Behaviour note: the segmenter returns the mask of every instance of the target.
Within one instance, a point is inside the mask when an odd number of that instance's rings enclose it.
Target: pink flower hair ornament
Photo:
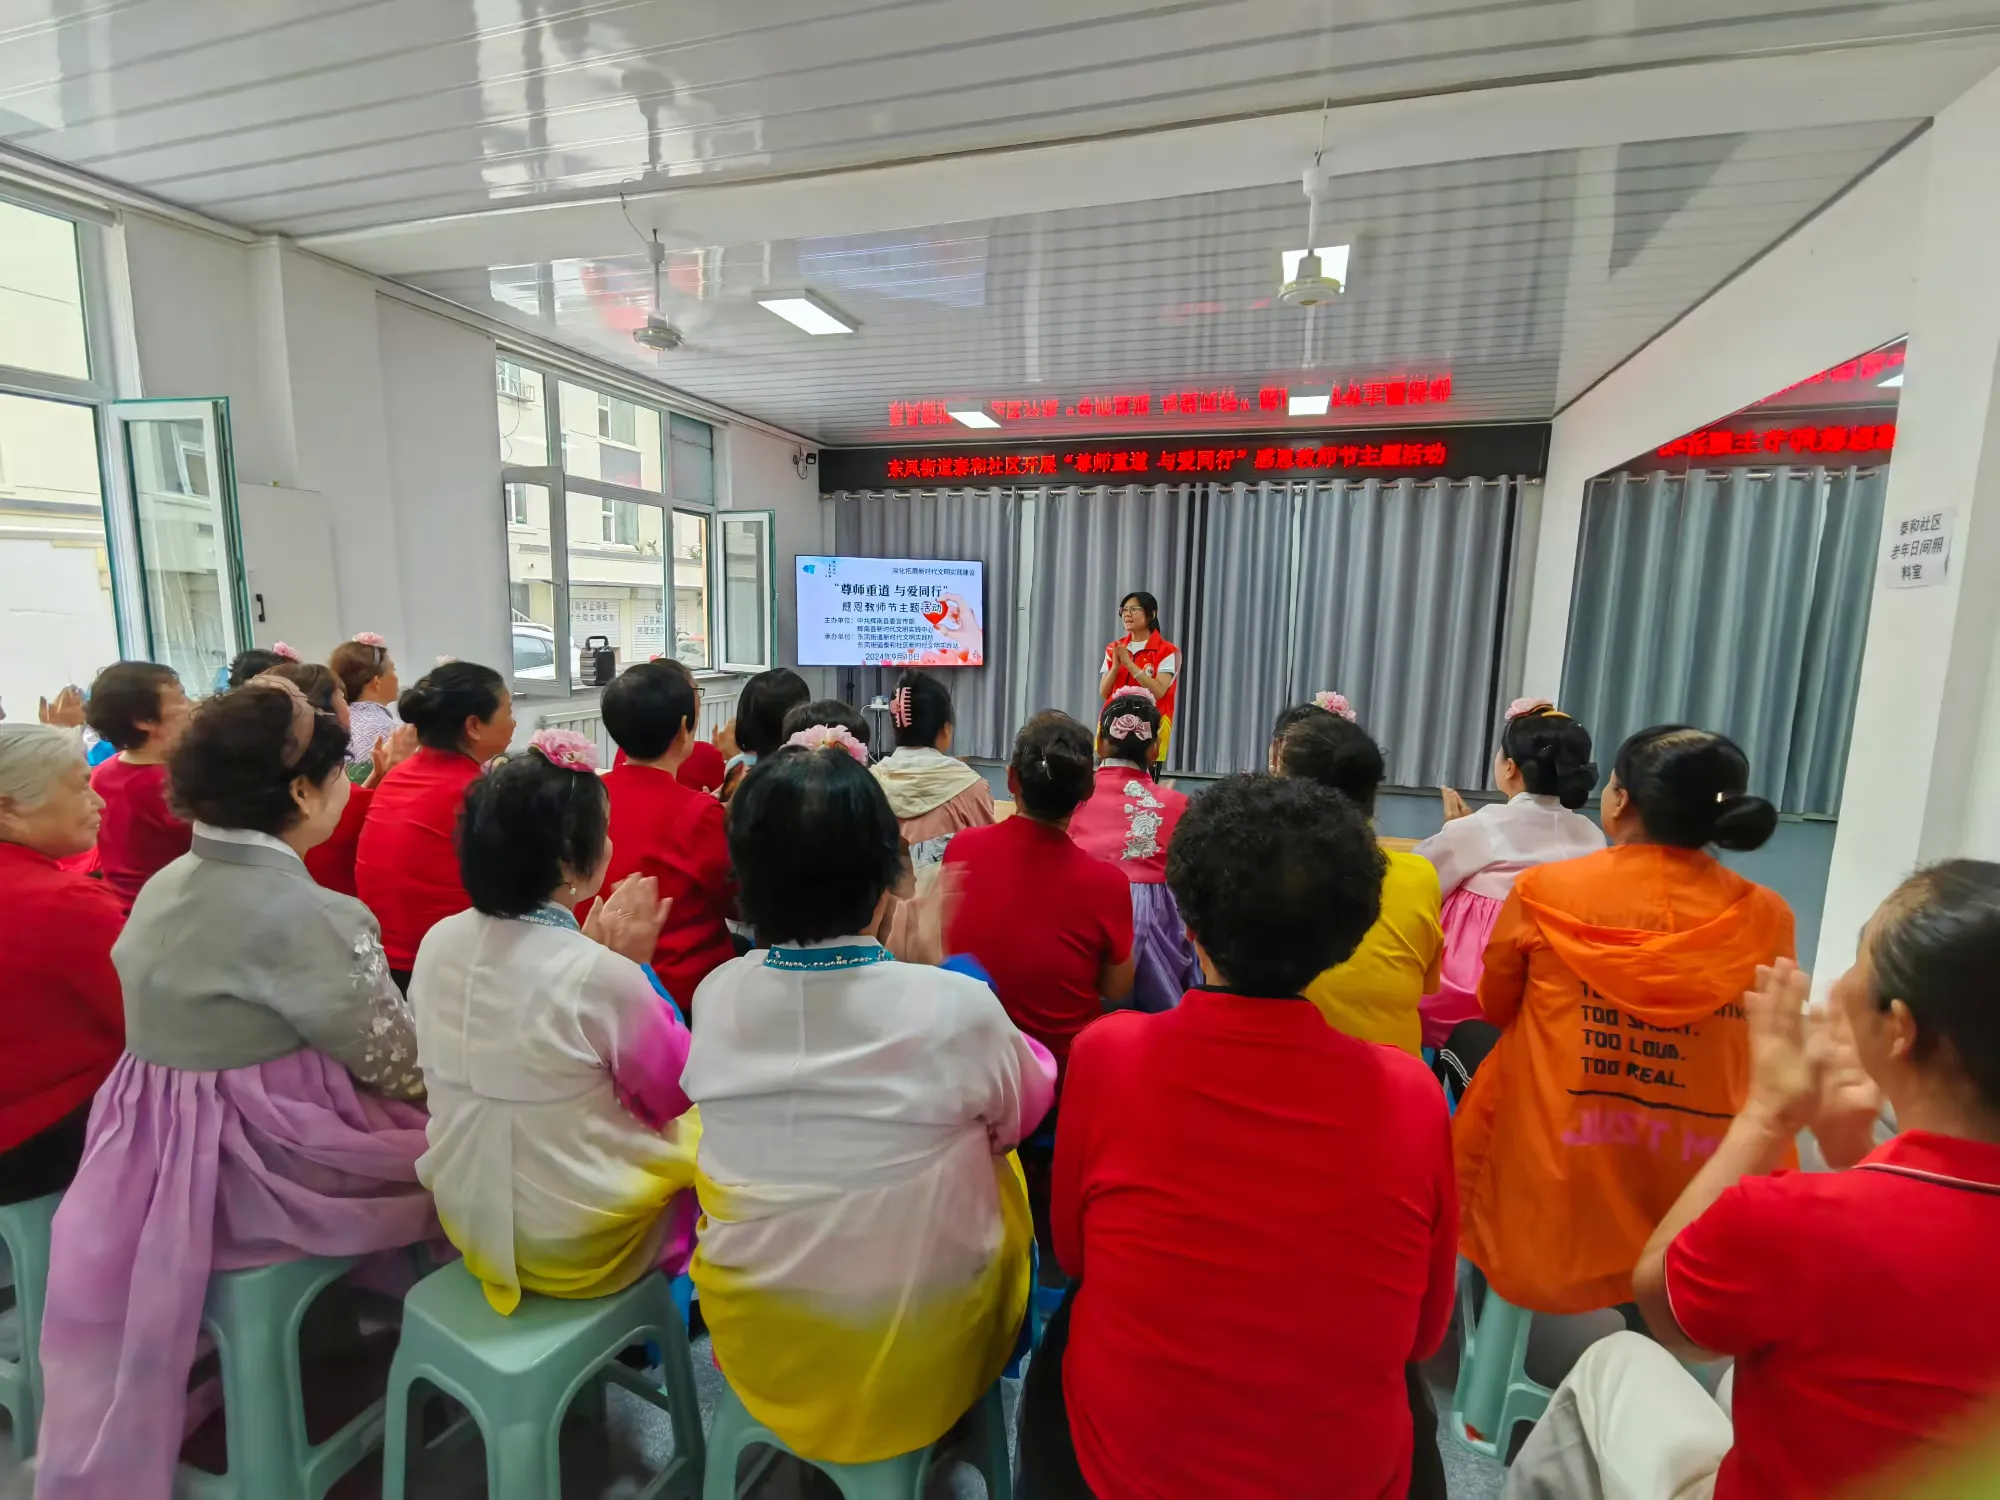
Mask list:
[[[868,764],[868,750],[850,731],[838,726],[814,725],[802,730],[790,737],[786,744],[811,751],[836,750],[846,753],[865,768]]]
[[[562,729],[544,729],[534,733],[529,742],[529,748],[538,753],[553,766],[563,770],[584,774],[595,773],[598,763],[596,745],[592,740],[576,732]]]
[[[1115,740],[1135,739],[1145,743],[1153,738],[1153,727],[1137,715],[1122,714],[1112,719],[1108,727],[1109,737]]]
[[[270,649],[273,654],[287,661],[296,663],[300,660],[299,655],[295,648],[282,641],[276,641]]]
[[[1321,691],[1313,696],[1312,703],[1323,710],[1353,722],[1358,722],[1358,715],[1348,700],[1343,694],[1333,691]]]
[[[365,631],[356,634],[351,640],[355,643],[377,649],[386,649],[387,643],[383,636],[374,632]]]
[[[1115,701],[1122,698],[1133,697],[1143,698],[1148,703],[1157,703],[1156,695],[1146,688],[1136,685],[1127,685],[1112,692],[1110,701]]]
[[[1545,697],[1522,697],[1514,700],[1507,707],[1504,718],[1509,721],[1528,714],[1543,710],[1553,710],[1553,703]]]

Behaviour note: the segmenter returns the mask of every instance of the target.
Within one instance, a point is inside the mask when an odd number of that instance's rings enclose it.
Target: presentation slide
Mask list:
[[[982,561],[799,556],[795,562],[799,661],[804,666],[973,667],[984,665]]]

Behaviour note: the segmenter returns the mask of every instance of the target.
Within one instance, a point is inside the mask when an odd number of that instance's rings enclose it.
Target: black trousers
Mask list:
[[[1051,1317],[1027,1371],[1017,1413],[1018,1493],[1022,1500],[1095,1500],[1077,1459],[1061,1383],[1072,1307],[1081,1283],[1072,1283],[1058,1310]],[[1417,1365],[1406,1366],[1406,1385],[1413,1423],[1413,1450],[1409,1500],[1446,1500],[1447,1488],[1438,1441],[1438,1421],[1432,1397]]]
[[[0,1155],[0,1205],[12,1205],[66,1189],[74,1177],[83,1155],[91,1106],[88,1101],[68,1115]]]

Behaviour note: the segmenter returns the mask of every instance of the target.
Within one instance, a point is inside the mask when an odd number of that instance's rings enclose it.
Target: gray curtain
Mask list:
[[[1887,469],[1745,468],[1600,476],[1586,492],[1563,685],[1563,705],[1592,731],[1606,775],[1619,742],[1637,729],[1659,722],[1689,722],[1727,734],[1743,748],[1751,764],[1751,788],[1789,813],[1836,814],[1871,593],[1874,544],[1880,528]]]
[[[1153,593],[1161,602],[1161,629],[1168,639],[1187,650],[1186,619],[1175,614],[1177,602],[1186,598],[1192,525],[1201,486],[1064,487],[1032,492],[1034,575],[1032,597],[1026,603],[1028,641],[1017,666],[1024,674],[1017,697],[1025,715],[1056,707],[1094,727],[1099,706],[1098,689],[1104,646],[1124,634],[1116,613],[1122,595],[1139,589]],[[1174,769],[1185,768],[1175,731]],[[1185,721],[1188,701],[1185,688],[1176,704]]]
[[[925,492],[882,491],[835,495],[835,548],[839,554],[949,560],[976,560],[985,563],[985,667],[940,671],[935,674],[953,691],[956,754],[1003,758],[1010,752],[1013,726],[1006,677],[1014,655],[1016,545],[1015,494],[1011,491],[957,489]],[[859,705],[891,690],[895,674],[876,668],[840,670],[841,695]]]
[[[1304,487],[1299,647],[1288,701],[1301,701],[1319,689],[1345,693],[1384,753],[1392,786],[1485,788],[1502,704],[1497,702],[1504,619],[1519,503],[1519,481],[1511,479],[1319,483]]]
[[[1179,720],[1171,749],[1172,769],[1209,774],[1262,769],[1267,759],[1269,726],[1276,712],[1291,700],[1295,643],[1294,582],[1298,564],[1296,486],[1269,483],[1208,487],[1195,520],[1194,565],[1189,592],[1183,685],[1178,700]]]

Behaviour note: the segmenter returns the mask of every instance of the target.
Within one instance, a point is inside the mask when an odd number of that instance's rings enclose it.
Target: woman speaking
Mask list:
[[[1172,731],[1180,665],[1180,650],[1165,639],[1158,627],[1158,602],[1152,594],[1138,590],[1123,597],[1119,613],[1127,635],[1107,646],[1100,677],[1100,702],[1105,701],[1122,688],[1137,686],[1152,693],[1163,716],[1156,759],[1164,766]]]

